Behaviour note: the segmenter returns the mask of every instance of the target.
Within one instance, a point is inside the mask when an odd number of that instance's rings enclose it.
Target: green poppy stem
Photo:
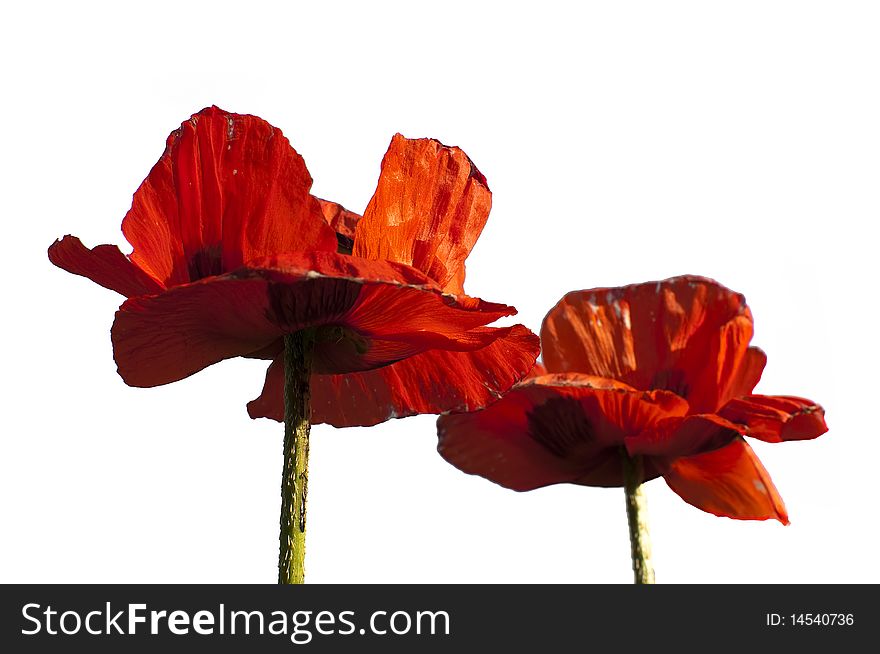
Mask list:
[[[284,457],[281,497],[279,572],[278,584],[304,584],[304,568],[310,422],[310,379],[314,341],[313,330],[303,330],[284,337],[284,408],[285,412]]]
[[[654,572],[651,560],[651,551],[650,540],[647,523],[647,513],[646,498],[642,489],[643,473],[643,462],[641,457],[632,458],[625,452],[622,452],[625,497],[630,539],[632,564],[635,584],[654,584]]]

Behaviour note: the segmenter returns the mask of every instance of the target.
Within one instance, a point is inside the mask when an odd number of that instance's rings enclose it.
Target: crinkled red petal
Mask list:
[[[134,195],[132,207],[123,220],[122,231],[133,247],[132,261],[168,287],[235,270],[252,259],[279,253],[313,250],[337,251],[336,235],[325,221],[319,204],[309,193],[312,180],[302,159],[279,130],[258,117],[230,113],[213,106],[194,115],[168,137],[165,152]]]
[[[742,438],[738,438],[722,448],[694,456],[678,458],[671,462],[663,475],[670,488],[691,505],[714,515],[746,520],[758,520],[775,519],[786,525],[789,521],[785,506],[769,475],[754,452]]]
[[[311,379],[312,421],[317,424],[326,423],[337,427],[370,426],[393,418],[453,411],[473,411],[493,402],[524,376],[538,354],[538,337],[521,325],[507,328],[479,328],[475,330],[490,335],[493,340],[483,348],[465,352],[429,350],[383,367],[368,371],[334,375],[313,375]],[[283,421],[283,367],[280,355],[269,368],[261,396],[247,405],[251,418],[266,417]]]
[[[179,380],[223,359],[243,355],[260,356],[276,347],[281,335],[316,327],[320,348],[316,350],[315,371],[329,374],[380,366],[431,349],[466,351],[484,348],[496,339],[492,331],[474,329],[515,312],[514,308],[462,296],[444,295],[419,272],[401,264],[365,260],[323,251],[261,260],[258,265],[173,288],[157,296],[130,299],[119,309],[112,331],[115,358],[124,381],[132,386],[154,386]]]
[[[729,401],[721,410],[719,414],[732,422],[744,425],[746,435],[768,442],[777,442],[813,439],[827,432],[823,408],[812,401],[800,397],[782,396],[750,395]]]
[[[100,245],[90,249],[86,248],[78,238],[69,235],[60,240],[56,240],[48,250],[49,259],[55,265],[69,272],[86,277],[100,285],[128,297],[160,293],[165,287],[149,274],[141,269],[113,245]]]
[[[642,392],[621,383],[578,374],[559,374],[527,379],[516,386],[500,400],[484,409],[473,413],[443,415],[438,420],[439,452],[449,462],[465,472],[482,476],[503,486],[520,491],[529,490],[550,484],[567,482],[596,486],[619,486],[623,484],[621,453],[626,436],[638,433],[666,418],[684,415],[687,411],[687,402],[667,391]],[[660,473],[648,459],[645,466],[645,480],[655,477]]]
[[[377,189],[356,228],[354,254],[365,258],[390,260],[409,264],[427,274],[449,293],[463,293],[464,262],[477,240],[487,220],[491,205],[491,195],[485,179],[463,151],[456,147],[447,147],[433,139],[407,139],[397,133],[393,138],[383,161]]]
[[[616,288],[602,288],[569,293],[546,315],[541,332],[544,365],[552,372],[578,372],[622,380],[637,388],[670,390],[686,398],[695,412],[713,413],[730,398],[732,390],[739,382],[742,366],[748,366],[746,377],[751,377],[756,363],[747,352],[752,333],[752,317],[742,296],[708,279],[684,275],[663,281]]]
[[[352,254],[356,226],[362,217],[357,213],[347,210],[341,205],[337,203],[319,198],[315,198],[319,204],[326,222],[336,233],[338,246],[337,251],[344,254]]]

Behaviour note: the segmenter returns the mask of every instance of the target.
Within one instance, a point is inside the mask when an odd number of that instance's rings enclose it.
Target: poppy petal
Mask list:
[[[740,435],[740,429],[735,425],[713,414],[696,414],[681,418],[672,418],[661,421],[638,435],[625,438],[625,444],[630,455],[673,457],[692,455],[722,447]]]
[[[165,152],[134,195],[132,206],[123,221],[122,231],[133,247],[132,261],[169,287],[236,269],[251,259],[277,253],[307,250],[337,250],[335,232],[325,223],[319,203],[309,194],[312,181],[303,161],[279,130],[257,117],[230,113],[213,106],[195,114],[168,137]]]
[[[442,415],[438,420],[439,452],[446,460],[466,473],[479,475],[513,490],[524,491],[556,483],[568,482],[596,486],[621,486],[623,482],[621,454],[625,436],[642,431],[662,419],[686,413],[687,403],[667,391],[641,392],[614,381],[581,375],[569,374],[538,377],[524,380],[498,401],[477,412]],[[645,481],[660,475],[651,460],[645,461]]]
[[[283,400],[284,384],[284,372],[283,359],[284,355],[283,350],[272,361],[268,368],[261,393],[258,397],[247,404],[247,412],[252,419],[261,418],[269,418],[280,422],[284,421],[284,404]],[[315,424],[313,415],[311,423]]]
[[[767,355],[759,348],[753,346],[748,348],[732,381],[726,399],[735,398],[750,394],[761,379],[762,374],[767,362]]]
[[[548,374],[546,369],[542,363],[538,361],[536,361],[533,367],[526,376],[526,378],[530,378],[543,376]]]
[[[768,442],[775,443],[794,440],[807,440],[816,438],[827,431],[823,408],[811,401],[803,398],[784,396],[749,395],[745,397],[732,400],[721,409],[720,415],[734,423],[746,425],[746,435]]]
[[[716,329],[711,329],[706,333],[694,335],[684,349],[680,352],[674,368],[678,374],[668,377],[661,373],[657,379],[660,383],[657,387],[667,387],[663,384],[668,379],[674,387],[669,390],[680,389],[688,400],[694,412],[715,412],[732,397],[732,388],[741,381],[740,372],[746,359],[750,341],[753,335],[753,324],[750,310],[745,306],[744,314],[735,317]],[[745,375],[752,374],[753,370],[747,370]],[[751,359],[745,365],[754,365]]]
[[[223,359],[243,355],[264,356],[282,335],[310,327],[342,330],[340,347],[346,351],[344,371],[332,368],[341,358],[315,358],[316,371],[334,373],[383,365],[433,348],[462,351],[481,349],[496,339],[490,331],[473,329],[515,312],[514,308],[463,296],[443,295],[422,273],[401,264],[364,260],[328,252],[315,252],[263,260],[262,265],[172,288],[160,295],[130,299],[118,310],[112,331],[115,357],[123,379],[131,386],[155,386],[179,380]],[[361,359],[351,361],[353,344]]]
[[[789,523],[785,506],[769,475],[753,451],[742,438],[738,438],[726,446],[709,452],[673,460],[663,474],[668,486],[689,504],[714,515],[746,520],[758,520],[775,519],[786,525]]]
[[[476,410],[494,401],[522,378],[537,356],[539,348],[537,336],[521,325],[508,328],[480,328],[493,336],[492,342],[483,348],[467,352],[429,350],[389,365],[369,371],[336,375],[312,375],[312,420],[315,424],[326,423],[336,427],[369,426],[391,419],[419,414]],[[261,396],[247,405],[251,418],[263,417],[283,421],[283,388],[282,359],[278,356],[267,372],[266,380]],[[454,380],[449,379],[454,370]]]
[[[352,254],[356,225],[361,219],[360,215],[346,209],[340,204],[319,198],[315,198],[319,204],[323,215],[326,222],[336,233],[338,247],[337,252],[344,254]]]
[[[383,161],[377,188],[356,228],[354,254],[365,258],[391,260],[408,264],[426,273],[448,292],[461,294],[464,278],[464,262],[484,227],[491,207],[491,193],[483,176],[463,151],[456,147],[449,147],[431,139],[408,139],[397,133],[393,138]]]
[[[77,237],[67,235],[63,239],[55,241],[48,250],[49,259],[56,266],[74,274],[86,277],[100,285],[128,297],[160,293],[165,287],[136,265],[114,245],[100,245],[90,249],[86,248]]]
[[[673,391],[686,398],[695,412],[714,412],[729,396],[731,382],[743,364],[752,334],[752,319],[743,297],[711,280],[692,276],[682,276],[663,281],[615,288],[602,288],[568,293],[545,317],[541,331],[544,365],[552,372],[576,372],[619,379],[638,388],[658,388]]]
[[[271,304],[270,319],[284,326],[287,331],[326,324],[350,328],[369,341],[375,340],[387,347],[396,342],[402,348],[413,347],[400,356],[385,358],[383,364],[429,349],[465,351],[479,349],[495,339],[491,332],[474,329],[516,312],[514,308],[469,297],[444,294],[422,273],[407,265],[385,261],[373,261],[351,256],[323,253],[306,253],[265,258],[255,262],[247,274],[258,274],[271,283]],[[302,290],[297,287],[304,277],[314,286],[309,302],[303,302]],[[320,372],[331,373],[317,361]],[[381,361],[373,360],[368,367],[376,367]],[[355,369],[345,369],[332,372],[350,372]]]
[[[283,335],[283,329],[266,319],[267,301],[266,282],[260,279],[238,279],[222,276],[175,287],[159,295],[128,299],[117,312],[111,332],[115,359],[119,373],[129,386],[150,387],[177,381],[221,360],[251,353],[266,347]]]

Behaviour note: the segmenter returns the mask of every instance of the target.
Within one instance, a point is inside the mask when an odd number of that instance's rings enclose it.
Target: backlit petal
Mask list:
[[[536,361],[533,367],[525,377],[528,378],[543,376],[548,374],[546,369],[542,363],[538,361]]]
[[[623,380],[636,388],[669,390],[687,398],[694,412],[713,412],[728,399],[742,366],[746,365],[748,345],[752,335],[752,319],[743,297],[708,279],[686,276],[662,281],[616,288],[604,288],[568,293],[545,317],[541,332],[544,363],[551,372],[578,372]]]
[[[128,297],[158,293],[164,289],[163,285],[136,265],[114,245],[100,245],[90,249],[86,248],[78,238],[68,235],[52,244],[48,251],[50,261],[55,265],[69,272],[86,277],[98,284]]]
[[[732,400],[723,407],[719,414],[732,422],[745,425],[747,435],[769,442],[779,442],[795,440],[809,440],[824,434],[827,430],[822,407],[807,399],[787,396],[748,395],[748,396]]]
[[[357,226],[354,247],[354,255],[372,259],[385,259],[408,264],[426,273],[448,292],[461,294],[464,278],[464,262],[484,227],[491,207],[491,195],[485,179],[462,150],[456,147],[447,147],[433,139],[407,139],[397,133],[393,138],[383,161],[377,189]]]
[[[726,399],[735,398],[751,394],[755,387],[761,379],[762,374],[767,362],[767,356],[762,350],[756,347],[749,347],[731,383]]]
[[[339,253],[348,254],[352,254],[356,224],[362,219],[360,215],[346,209],[340,204],[318,198],[316,198],[321,208],[325,220],[328,224],[336,233],[338,246],[337,250]]]
[[[756,520],[774,519],[788,525],[788,517],[785,506],[769,475],[753,451],[742,438],[738,438],[724,447],[694,456],[680,458],[673,461],[663,475],[670,488],[691,505],[714,515],[739,519]]]
[[[233,270],[252,259],[273,254],[309,250],[337,250],[335,234],[325,222],[319,204],[309,193],[312,181],[303,161],[279,130],[257,117],[228,113],[213,106],[194,115],[168,137],[165,152],[134,195],[132,207],[123,221],[122,230],[134,249],[130,259],[168,287]]]

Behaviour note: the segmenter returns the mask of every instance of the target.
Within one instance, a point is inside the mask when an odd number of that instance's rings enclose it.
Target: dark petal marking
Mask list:
[[[584,412],[578,400],[572,398],[558,397],[550,399],[527,413],[528,427],[528,434],[537,443],[556,456],[566,459],[585,445],[595,445],[595,435],[593,427]]]
[[[683,371],[677,370],[661,370],[656,373],[649,388],[657,390],[666,390],[672,392],[681,397],[687,399],[690,389],[686,381],[686,375]]]
[[[191,281],[196,281],[208,277],[222,274],[224,272],[222,262],[221,246],[218,244],[206,246],[197,251],[190,259],[188,263],[188,273]]]

